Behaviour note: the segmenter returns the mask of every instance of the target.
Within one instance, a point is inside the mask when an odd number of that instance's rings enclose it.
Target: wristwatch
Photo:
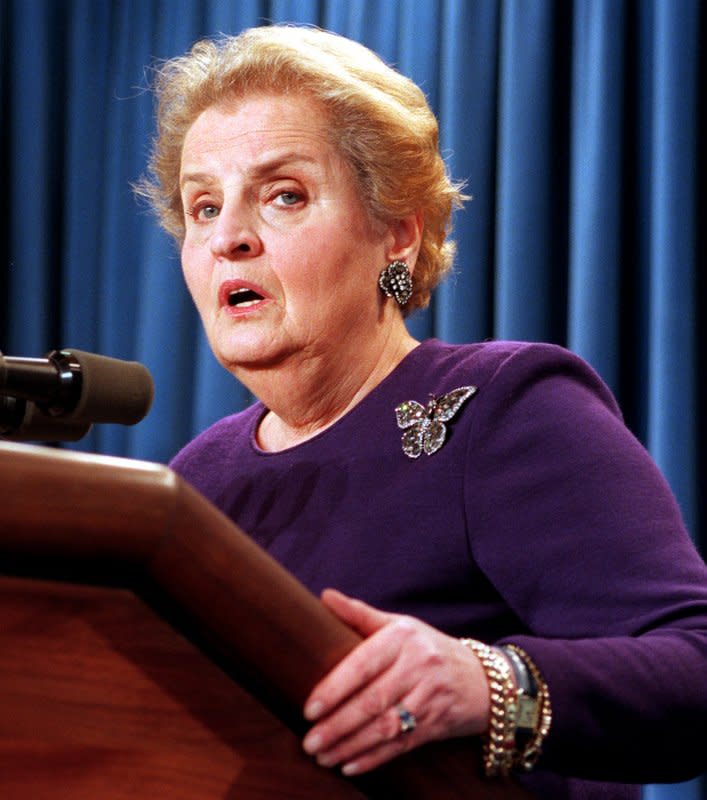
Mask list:
[[[516,750],[520,753],[524,752],[538,730],[540,708],[537,685],[532,674],[519,654],[509,647],[501,645],[500,649],[510,662],[517,689],[517,710],[515,722],[515,736]]]

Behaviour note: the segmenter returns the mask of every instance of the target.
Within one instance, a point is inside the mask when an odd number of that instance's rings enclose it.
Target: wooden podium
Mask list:
[[[370,798],[515,800],[530,797],[516,783],[482,779],[478,743],[459,740],[425,746],[354,782],[317,766],[299,744],[306,726],[299,710],[314,684],[358,642],[360,637],[335,618],[322,604],[206,500],[166,467],[138,461],[73,453],[41,447],[3,443],[0,449],[0,797],[4,800],[155,800],[284,800]]]

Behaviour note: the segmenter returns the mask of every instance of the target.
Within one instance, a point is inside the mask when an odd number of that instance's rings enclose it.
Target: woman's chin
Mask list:
[[[282,324],[280,320],[265,319],[262,311],[249,314],[233,315],[221,313],[208,328],[208,338],[212,349],[218,360],[230,370],[233,366],[252,364],[271,359],[279,348],[278,333]]]
[[[263,369],[274,366],[282,360],[283,354],[271,337],[266,340],[259,337],[240,337],[235,341],[233,337],[226,342],[217,344],[213,349],[218,360],[225,368],[231,372],[250,369]]]

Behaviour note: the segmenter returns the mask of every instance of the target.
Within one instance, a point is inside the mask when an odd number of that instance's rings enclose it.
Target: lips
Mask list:
[[[271,299],[265,292],[263,288],[249,282],[240,280],[231,280],[223,283],[219,290],[219,306],[231,314],[245,313]]]

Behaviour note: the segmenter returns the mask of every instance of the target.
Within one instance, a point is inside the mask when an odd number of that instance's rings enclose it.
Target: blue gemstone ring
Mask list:
[[[396,707],[400,723],[400,734],[404,734],[411,733],[416,727],[417,721],[415,716],[400,704],[399,703]]]

